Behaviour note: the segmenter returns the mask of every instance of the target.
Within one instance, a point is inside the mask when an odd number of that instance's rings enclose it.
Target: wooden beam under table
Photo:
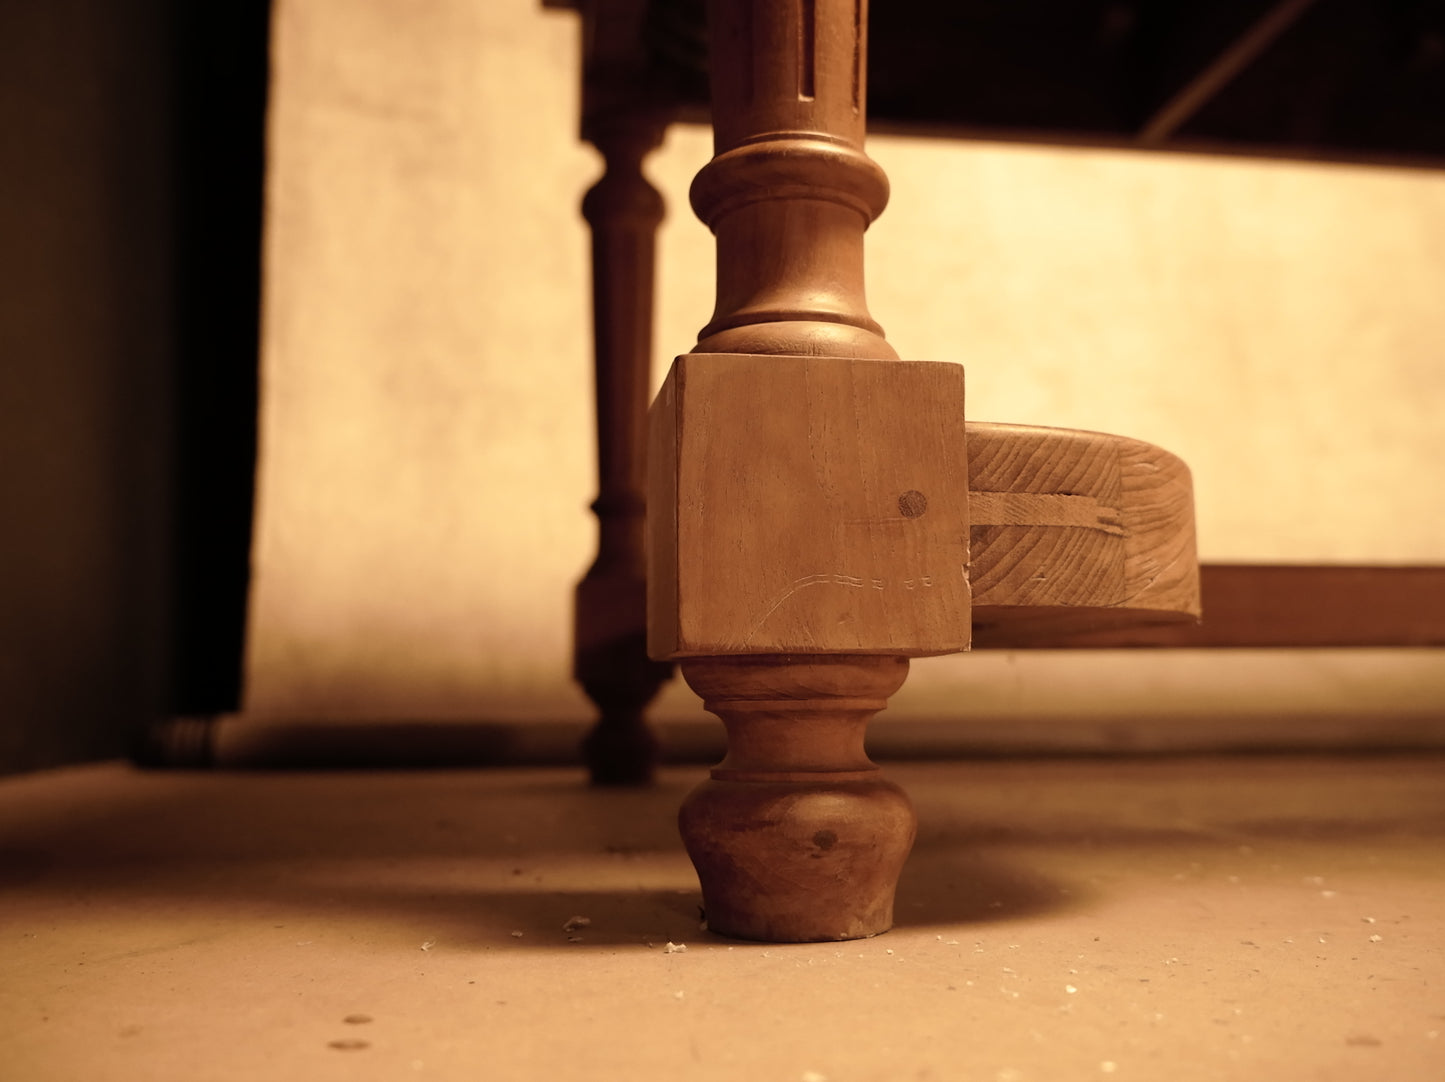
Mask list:
[[[1056,642],[1034,638],[1031,647],[1424,647],[1445,646],[1445,566],[1389,566],[1205,564],[1200,567],[1203,622],[1069,634]],[[975,647],[991,645],[976,636]]]

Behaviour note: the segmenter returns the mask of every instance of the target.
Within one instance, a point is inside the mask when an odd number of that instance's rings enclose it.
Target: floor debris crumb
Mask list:
[[[422,943],[419,950],[426,951],[430,951],[436,944],[436,940],[427,940]]]
[[[583,916],[572,916],[563,924],[562,929],[565,933],[571,933],[590,926],[592,922],[590,918]]]
[[[664,948],[664,954],[682,953],[687,951],[687,944],[680,944],[668,941]]]

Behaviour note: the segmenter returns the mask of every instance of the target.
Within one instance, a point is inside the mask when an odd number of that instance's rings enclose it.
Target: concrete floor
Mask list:
[[[871,941],[788,947],[729,942],[699,929],[697,886],[671,825],[677,802],[703,771],[671,769],[651,791],[588,791],[574,770],[357,773],[144,773],[110,763],[0,781],[0,1073],[8,1082],[208,1079],[826,1080],[1351,1079],[1440,1080],[1445,1067],[1445,756],[1381,758],[1106,759],[896,764],[888,772],[913,794],[923,826],[899,895],[899,927]]]

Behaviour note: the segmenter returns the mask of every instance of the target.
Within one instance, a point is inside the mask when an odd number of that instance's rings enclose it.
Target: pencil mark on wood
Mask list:
[[[812,574],[798,578],[770,604],[767,609],[750,629],[742,644],[746,646],[781,606],[797,593],[809,587],[819,585],[835,585],[858,589],[870,588],[879,591],[887,590],[889,583],[885,578],[863,578],[836,572]],[[934,586],[934,576],[926,575],[900,580],[904,590],[912,591],[921,587],[930,588]]]

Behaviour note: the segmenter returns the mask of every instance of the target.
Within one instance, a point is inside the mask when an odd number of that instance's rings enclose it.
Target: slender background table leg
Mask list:
[[[661,141],[662,124],[646,116],[626,112],[587,125],[586,136],[603,154],[607,171],[583,200],[583,213],[591,229],[599,495],[592,506],[599,520],[599,555],[576,590],[574,676],[601,711],[599,719],[584,741],[584,755],[595,784],[641,784],[651,780],[657,744],[643,717],[644,709],[673,670],[670,664],[648,660],[646,649],[644,528],[645,506],[644,443],[651,357],[655,234],[663,215],[663,199],[642,174],[643,159]]]

